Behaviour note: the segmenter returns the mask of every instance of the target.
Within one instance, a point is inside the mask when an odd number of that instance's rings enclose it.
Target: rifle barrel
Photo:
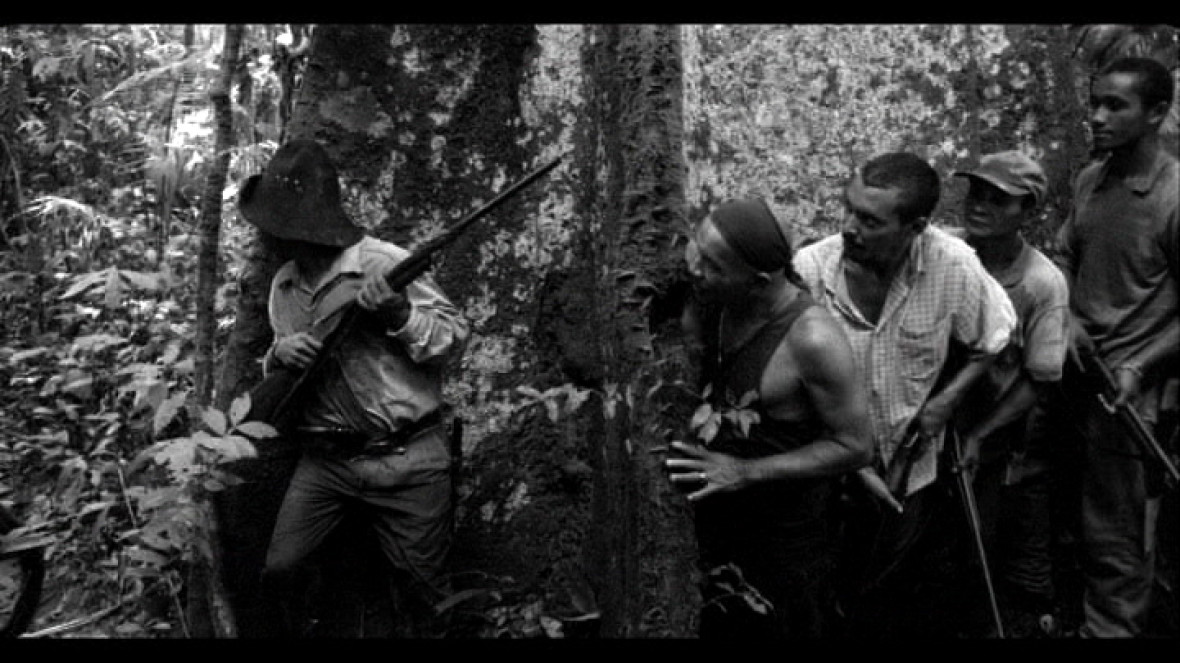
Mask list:
[[[973,488],[973,472],[962,467],[962,457],[961,440],[953,426],[949,426],[945,434],[949,439],[954,467],[952,471],[956,476],[957,485],[979,563],[988,597],[990,609],[998,637],[1003,639],[1005,634],[994,583],[991,574],[982,533],[982,527]]]
[[[252,401],[261,401],[256,397],[266,393],[267,407],[258,409],[266,412],[251,411],[251,417],[268,422],[281,430],[280,423],[302,394],[306,383],[321,369],[327,358],[354,325],[359,313],[359,306],[354,301],[345,311],[335,329],[326,335],[319,353],[311,365],[296,376],[285,370],[277,372],[254,389]],[[468,215],[423,244],[385,274],[386,282],[395,289],[401,289],[430,268],[433,255],[456,239],[473,223],[487,214],[537,179],[557,166],[564,156],[558,157],[529,173]]]

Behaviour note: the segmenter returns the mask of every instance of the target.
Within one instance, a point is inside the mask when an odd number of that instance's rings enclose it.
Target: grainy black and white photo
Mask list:
[[[0,24],[0,640],[503,640],[816,641],[851,647],[882,641],[1165,639],[1180,637],[1180,104],[1180,26],[1172,24],[932,23],[22,23]]]

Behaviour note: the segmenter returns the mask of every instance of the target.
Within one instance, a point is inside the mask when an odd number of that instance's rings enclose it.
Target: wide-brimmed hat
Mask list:
[[[315,140],[293,140],[279,148],[263,172],[247,179],[239,193],[238,206],[244,218],[263,232],[281,238],[329,246],[344,247],[352,245],[363,236],[363,230],[351,221],[342,208],[337,172],[324,148]]]
[[[1008,194],[1016,196],[1032,195],[1037,205],[1043,204],[1047,188],[1047,178],[1043,170],[1037,162],[1021,152],[1013,150],[985,155],[977,167],[969,170],[953,172],[954,176],[974,177],[986,181]]]

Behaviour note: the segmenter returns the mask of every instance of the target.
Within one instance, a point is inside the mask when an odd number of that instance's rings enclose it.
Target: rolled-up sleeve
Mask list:
[[[411,359],[419,363],[442,360],[462,351],[469,334],[467,323],[458,310],[444,295],[432,279],[424,275],[406,287],[406,295],[412,306],[411,314],[403,328],[389,332],[389,336],[402,343]]]
[[[948,273],[953,277],[961,280],[958,288],[960,296],[954,299],[959,303],[952,317],[953,323],[952,332],[955,338],[976,353],[990,355],[997,354],[1007,346],[1016,327],[1016,315],[1010,299],[1001,285],[991,276],[977,259],[964,259],[962,268]]]
[[[411,312],[407,321],[400,329],[387,331],[387,336],[402,344],[411,360],[417,363],[431,363],[441,361],[463,350],[469,333],[466,320],[429,275],[424,273],[405,287],[405,294],[411,306]],[[367,276],[376,273],[385,274],[409,255],[408,251],[388,244],[373,245],[363,252],[360,265]]]

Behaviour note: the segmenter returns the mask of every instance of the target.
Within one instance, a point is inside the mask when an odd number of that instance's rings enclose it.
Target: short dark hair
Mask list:
[[[941,191],[941,180],[932,166],[915,154],[904,152],[893,152],[877,156],[868,161],[861,169],[860,174],[864,185],[876,188],[899,188],[901,192],[900,204],[897,212],[901,221],[907,223],[929,216],[937,205]]]
[[[1136,76],[1135,88],[1144,107],[1151,108],[1160,103],[1171,105],[1174,97],[1174,81],[1166,66],[1153,58],[1143,57],[1125,57],[1113,61],[1101,68],[1096,76],[1102,76],[1118,73],[1124,73]]]

